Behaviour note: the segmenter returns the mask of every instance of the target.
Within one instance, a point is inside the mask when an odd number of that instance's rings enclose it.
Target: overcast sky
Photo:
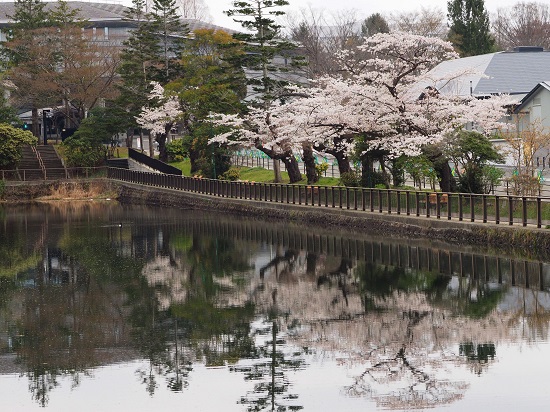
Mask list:
[[[434,8],[438,8],[446,12],[447,0],[384,0],[380,1],[366,0],[319,0],[315,1],[307,0],[289,0],[290,5],[282,9],[288,13],[311,7],[329,12],[334,12],[348,10],[354,10],[359,18],[365,18],[371,14],[378,12],[384,14],[399,11],[410,11],[418,9],[421,7]],[[224,27],[239,29],[239,25],[223,14],[223,11],[230,9],[231,0],[204,0],[209,7],[214,23]],[[485,0],[486,9],[491,13],[500,7],[508,7],[516,4],[519,0]]]

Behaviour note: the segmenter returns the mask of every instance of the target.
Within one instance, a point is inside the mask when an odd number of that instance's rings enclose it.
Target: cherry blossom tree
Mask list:
[[[355,152],[363,160],[375,151],[391,158],[403,155],[412,156],[419,155],[425,146],[437,143],[451,131],[469,124],[486,133],[503,126],[498,122],[506,113],[507,97],[494,97],[490,99],[479,100],[472,97],[440,92],[441,87],[458,78],[472,72],[465,70],[459,73],[448,73],[437,76],[431,71],[440,61],[457,58],[451,44],[440,39],[404,33],[376,34],[365,39],[364,43],[349,51],[342,52],[340,59],[341,75],[321,77],[314,86],[297,94],[308,97],[297,99],[285,107],[287,130],[298,140],[306,140],[312,143],[315,149],[335,155],[340,164],[340,172],[349,170],[348,159]],[[356,145],[359,137],[362,142],[361,146]],[[279,133],[286,132],[279,128]]]
[[[391,159],[400,156],[418,156],[427,145],[435,145],[451,132],[468,125],[487,135],[504,125],[498,122],[506,113],[506,105],[511,102],[507,96],[497,96],[483,100],[440,91],[451,82],[467,74],[473,74],[471,70],[440,74],[431,70],[440,62],[458,57],[450,43],[440,39],[404,33],[388,33],[365,38],[363,43],[350,50],[342,50],[339,57],[340,74],[321,77],[308,88],[296,87],[289,91],[286,105],[272,104],[267,112],[252,110],[243,117],[234,116],[223,119],[237,131],[220,135],[213,141],[224,142],[231,140],[242,145],[254,146],[261,150],[277,151],[281,159],[286,159],[287,169],[292,165],[292,153],[299,153],[306,143],[318,151],[334,155],[338,161],[341,174],[350,171],[349,160],[351,156],[359,157],[366,165],[375,151],[379,156],[378,160]],[[446,163],[447,173],[450,177],[450,169]]]
[[[136,122],[143,128],[149,130],[150,136],[154,136],[159,148],[159,159],[163,161],[167,161],[168,155],[166,149],[166,141],[168,134],[182,114],[179,101],[177,97],[172,95],[166,95],[163,87],[157,82],[151,82],[152,89],[148,97],[149,105],[142,107],[140,114],[136,118]],[[150,144],[151,155],[152,157],[152,145]]]
[[[245,116],[233,115],[224,115],[218,116],[215,122],[221,125],[229,126],[232,130],[219,135],[210,140],[210,144],[223,144],[250,147],[254,147],[261,151],[274,160],[280,160],[284,163],[289,175],[290,183],[296,183],[303,179],[294,153],[300,151],[300,143],[288,131],[288,122],[291,117],[285,114],[287,106],[277,101],[273,101],[261,107],[251,108]]]

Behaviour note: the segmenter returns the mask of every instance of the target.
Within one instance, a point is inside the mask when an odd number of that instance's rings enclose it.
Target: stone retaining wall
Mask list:
[[[528,227],[452,221],[448,220],[391,214],[383,214],[333,208],[318,208],[307,206],[222,198],[168,189],[162,189],[119,182],[119,200],[125,203],[153,205],[188,209],[205,210],[247,216],[253,216],[280,221],[296,221],[312,225],[312,231],[315,226],[347,228],[380,235],[396,235],[404,237],[436,239],[463,245],[480,245],[498,248],[500,250],[513,250],[532,257],[550,258],[550,229],[537,229]]]

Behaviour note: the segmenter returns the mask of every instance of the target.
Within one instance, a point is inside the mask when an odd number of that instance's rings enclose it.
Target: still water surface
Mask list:
[[[549,333],[550,311],[550,266],[548,262],[431,242],[377,237],[356,233],[211,215],[193,211],[179,211],[90,202],[47,205],[0,207],[0,392],[2,411],[109,411],[187,410],[192,411],[357,411],[425,409],[452,411],[516,410],[545,411],[550,403],[550,356]]]

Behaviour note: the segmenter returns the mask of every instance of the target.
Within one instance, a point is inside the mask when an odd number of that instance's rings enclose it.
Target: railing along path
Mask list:
[[[518,224],[524,226],[531,225],[538,228],[546,228],[550,223],[550,198],[432,192],[391,189],[377,189],[353,187],[304,185],[262,183],[239,181],[235,182],[212,179],[185,177],[174,175],[143,172],[108,167],[108,177],[114,179],[150,186],[173,189],[226,198],[308,206],[314,208],[332,208],[441,219],[513,225]]]

